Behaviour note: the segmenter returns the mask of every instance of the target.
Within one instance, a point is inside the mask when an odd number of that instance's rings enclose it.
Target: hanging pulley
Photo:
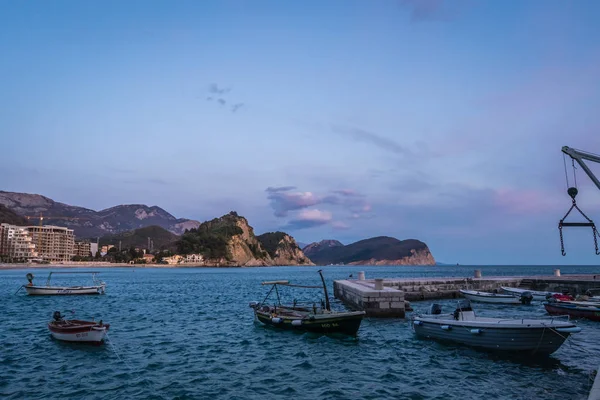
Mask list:
[[[565,215],[559,222],[558,226],[559,230],[561,247],[561,252],[564,257],[566,255],[563,238],[562,227],[591,227],[594,239],[595,251],[596,255],[600,255],[600,250],[599,252],[597,237],[600,236],[593,221],[584,214],[579,208],[576,203],[575,199],[578,193],[578,189],[574,187],[569,187],[567,192],[572,199],[572,205],[568,211]],[[564,221],[574,208],[584,217],[587,222],[566,222]]]

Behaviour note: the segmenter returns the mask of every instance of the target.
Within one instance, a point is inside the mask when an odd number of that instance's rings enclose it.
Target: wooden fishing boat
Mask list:
[[[441,307],[437,304],[433,304],[429,314],[420,314],[413,316],[412,326],[417,336],[434,339],[459,343],[477,348],[496,351],[519,352],[533,354],[550,354],[556,351],[571,334],[580,332],[581,328],[566,319],[562,321],[556,317],[521,319],[488,318],[476,316],[470,305],[469,300],[461,300],[453,314],[441,314]]]
[[[98,279],[97,276],[98,272],[71,271],[67,272],[50,272],[45,285],[33,285],[34,274],[28,273],[26,276],[29,282],[28,284],[23,286],[29,295],[67,295],[100,294],[105,294],[106,287],[106,283]],[[51,279],[53,274],[92,274],[92,285],[88,286],[51,286]]]
[[[321,270],[319,270],[323,286],[316,286],[294,285],[285,280],[262,282],[262,285],[271,285],[271,289],[263,301],[250,303],[250,307],[254,309],[255,318],[263,324],[289,330],[297,330],[318,333],[340,333],[355,336],[366,312],[356,311],[342,312],[332,311],[328,297],[326,285]],[[282,305],[279,293],[278,286],[282,286],[306,288],[323,288],[325,300],[319,305],[315,304],[303,306],[294,301],[293,305]],[[273,290],[276,294],[277,302],[272,305],[266,304]]]
[[[592,302],[561,301],[560,301],[549,301],[542,304],[550,315],[567,315],[574,318],[583,318],[595,321],[600,321],[600,304]]]
[[[531,294],[524,293],[519,296],[518,297],[510,294],[502,294],[469,290],[462,290],[461,288],[460,293],[466,298],[473,301],[490,303],[513,304],[530,304],[533,297]]]
[[[55,311],[53,315],[53,320],[48,323],[48,328],[51,334],[55,339],[70,342],[87,342],[99,344],[104,341],[110,326],[110,324],[104,324],[102,320],[98,322],[78,320],[65,320],[63,315],[61,315],[60,311]]]

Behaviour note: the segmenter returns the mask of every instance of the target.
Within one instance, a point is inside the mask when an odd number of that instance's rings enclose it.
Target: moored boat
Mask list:
[[[569,321],[553,317],[538,319],[515,319],[489,318],[476,316],[468,300],[461,300],[453,314],[442,314],[440,305],[434,304],[429,314],[421,314],[413,317],[413,327],[417,336],[445,341],[449,341],[487,350],[517,352],[525,352],[531,354],[550,354],[556,351],[571,334],[580,332],[581,328]]]
[[[512,304],[530,304],[533,297],[529,294],[527,292],[520,295],[518,297],[510,294],[502,294],[478,291],[470,290],[462,290],[461,288],[460,292],[464,297],[472,301],[491,303]]]
[[[591,302],[561,301],[549,301],[542,304],[550,315],[567,315],[570,317],[588,319],[594,321],[600,321],[600,304]]]
[[[365,314],[365,311],[354,311],[342,312],[332,311],[330,304],[324,279],[321,270],[319,270],[323,286],[325,302],[320,305],[314,304],[306,306],[301,306],[296,301],[291,305],[283,305],[277,287],[282,286],[308,288],[322,288],[318,286],[294,285],[285,280],[262,282],[262,285],[271,285],[271,289],[263,301],[250,303],[250,307],[254,309],[255,318],[263,324],[290,330],[297,330],[318,333],[340,333],[348,335],[356,335]],[[266,303],[274,290],[278,301],[273,306]]]
[[[554,295],[560,295],[562,294],[557,292],[541,291],[536,291],[513,287],[501,287],[502,290],[508,294],[516,296],[521,296],[525,293],[529,293],[533,296],[533,300],[540,301],[544,301],[548,298]]]
[[[23,286],[29,295],[72,295],[95,294],[105,294],[106,287],[106,283],[97,279],[98,272],[68,271],[70,272],[50,272],[45,285],[34,285],[33,283],[34,275],[30,273],[27,274],[28,284]],[[51,286],[51,279],[53,274],[83,274],[92,274],[92,278],[93,284],[89,286]]]
[[[65,320],[63,315],[61,315],[60,311],[55,311],[53,315],[53,320],[48,323],[48,328],[51,334],[55,339],[70,342],[87,342],[99,344],[104,341],[110,326],[110,324],[104,324],[102,320],[98,322],[78,320]]]

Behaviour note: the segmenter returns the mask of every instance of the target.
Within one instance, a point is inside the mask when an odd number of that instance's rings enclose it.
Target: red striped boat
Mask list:
[[[53,315],[53,321],[48,323],[48,328],[55,339],[64,341],[75,342],[86,342],[99,344],[103,342],[111,325],[109,324],[105,324],[101,321],[97,322],[92,321],[74,320],[65,320],[63,315],[59,311],[55,311]]]

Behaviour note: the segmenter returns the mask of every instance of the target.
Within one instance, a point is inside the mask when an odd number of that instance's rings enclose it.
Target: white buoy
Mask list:
[[[271,317],[271,321],[276,324],[278,324],[282,322],[282,318],[277,317],[273,317],[272,319]]]
[[[292,320],[291,324],[294,326],[301,326],[302,324],[302,320]]]

